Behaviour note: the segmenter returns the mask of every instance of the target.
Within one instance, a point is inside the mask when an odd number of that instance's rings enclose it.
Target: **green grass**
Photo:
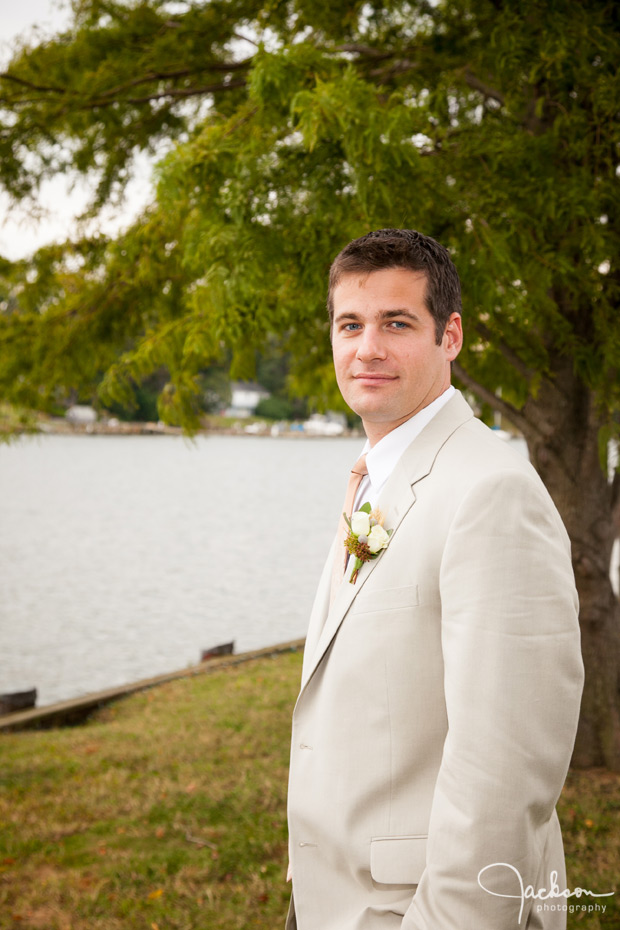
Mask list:
[[[286,654],[159,687],[110,706],[83,728],[4,735],[0,743],[0,927],[36,927],[45,930],[139,928],[270,928],[282,925],[290,888],[286,884],[287,841],[285,811],[291,709],[300,675],[300,655]]]
[[[291,887],[286,884],[287,840],[285,816],[290,720],[301,671],[301,654],[285,654],[170,683],[109,706],[83,727],[0,736],[0,927],[57,930],[227,930],[234,928],[282,929]],[[620,776],[597,771],[570,774],[560,807],[569,867],[569,884],[601,892],[616,889],[620,871]],[[617,905],[607,897],[607,914],[581,912],[569,916],[569,927],[609,930],[620,928]]]
[[[615,891],[614,897],[598,898],[583,897],[569,899],[568,904],[591,906],[597,904],[606,906],[606,913],[576,911],[569,916],[568,927],[583,928],[590,930],[620,930],[620,775],[600,770],[570,771],[558,807],[563,834],[567,862],[568,886],[571,890],[580,887],[599,893]]]

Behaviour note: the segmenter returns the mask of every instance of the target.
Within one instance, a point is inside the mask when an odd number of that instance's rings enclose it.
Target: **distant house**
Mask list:
[[[94,424],[98,419],[96,411],[92,407],[84,405],[73,405],[67,409],[65,416],[68,421],[76,425],[85,425]]]
[[[246,382],[239,381],[231,383],[231,403],[229,407],[226,411],[226,416],[248,417],[252,415],[261,400],[269,397],[270,393],[264,389],[261,385],[255,382]]]

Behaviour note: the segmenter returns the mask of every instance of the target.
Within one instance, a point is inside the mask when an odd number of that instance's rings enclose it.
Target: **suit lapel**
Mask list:
[[[335,556],[336,546],[340,542],[338,534],[333,540],[318,586],[310,616],[304,651],[302,675],[302,686],[308,676],[308,671],[315,653],[324,624],[329,611],[329,604],[331,585],[332,566]]]
[[[393,530],[390,544],[405,516],[415,502],[414,485],[430,474],[435,459],[439,451],[455,430],[473,416],[473,412],[458,390],[453,397],[437,414],[405,451],[398,462],[380,494],[377,505],[384,515],[384,528]],[[349,584],[350,569],[346,574],[337,590],[333,603],[329,607],[329,596],[331,565],[336,545],[340,545],[340,540],[335,540],[318,589],[312,614],[306,646],[302,679],[302,691],[308,683],[332,641],[352,603],[380,561],[388,555],[390,546],[380,554],[378,558],[365,563],[360,570],[355,584]]]

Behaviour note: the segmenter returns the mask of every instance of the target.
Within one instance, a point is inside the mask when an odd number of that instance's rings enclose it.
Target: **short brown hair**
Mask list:
[[[333,324],[333,292],[340,281],[346,274],[362,274],[390,268],[401,268],[426,274],[425,304],[435,322],[436,342],[440,344],[448,321],[452,313],[462,313],[460,281],[456,269],[446,248],[435,240],[416,231],[407,229],[386,228],[370,232],[346,245],[334,260],[330,268],[327,304],[331,324]]]

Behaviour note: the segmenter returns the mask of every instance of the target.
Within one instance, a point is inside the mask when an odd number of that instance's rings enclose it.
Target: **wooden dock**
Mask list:
[[[20,730],[59,727],[81,723],[94,711],[107,704],[137,692],[180,679],[213,673],[223,668],[260,658],[303,650],[305,639],[296,640],[249,652],[215,658],[203,663],[177,671],[163,674],[136,682],[111,688],[47,706],[0,716],[0,733]]]

